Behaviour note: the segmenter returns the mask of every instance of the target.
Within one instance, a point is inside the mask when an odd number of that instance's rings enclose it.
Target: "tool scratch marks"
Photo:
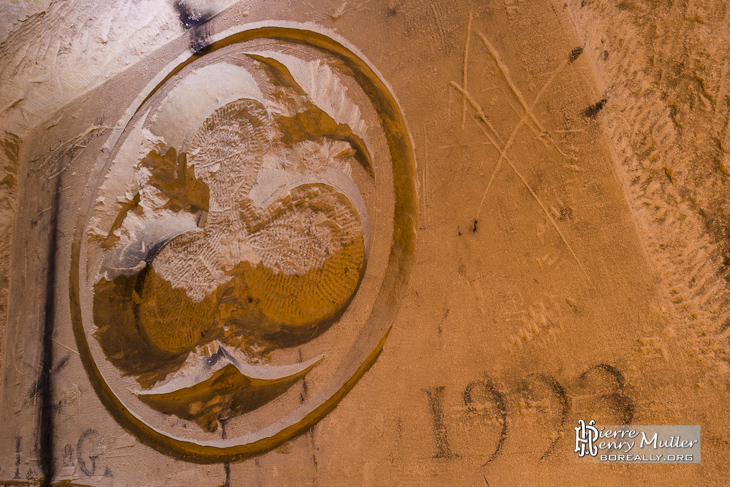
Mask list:
[[[464,91],[466,92],[468,84],[468,62],[469,46],[471,34],[471,29],[473,17],[473,14],[470,10],[467,28],[467,34],[465,43],[462,84]],[[465,126],[467,107],[467,98],[465,92],[462,96],[462,110],[461,129],[463,130]]]
[[[510,77],[509,69],[501,59],[497,51],[482,32],[477,32],[478,37],[480,38],[498,67],[500,72],[513,94],[520,104],[534,126],[527,125],[533,131],[540,142],[547,147],[547,143],[542,136],[550,133],[541,123],[534,114],[533,110],[540,95],[538,95],[532,105],[528,106],[522,93]],[[554,79],[555,75],[561,71],[570,61],[566,60],[551,77],[549,81],[543,87],[543,91]],[[551,137],[549,140],[551,144],[564,158],[570,158],[560,148]]]
[[[472,16],[470,12],[467,28],[467,36],[465,47],[462,86],[451,80],[451,86],[461,93],[463,98],[462,130],[465,122],[467,102],[475,110],[476,114],[475,122],[487,139],[499,152],[499,157],[492,171],[477,210],[476,219],[478,220],[490,189],[498,172],[505,161],[525,186],[565,245],[587,280],[593,285],[583,265],[562,231],[550,213],[547,207],[507,155],[520,129],[523,125],[528,127],[543,144],[547,146],[544,135],[546,135],[552,146],[564,157],[570,159],[549,135],[549,132],[537,118],[534,113],[534,109],[548,89],[559,75],[570,63],[570,58],[566,58],[551,75],[539,90],[531,104],[527,103],[521,91],[510,77],[508,66],[504,64],[498,52],[482,32],[476,32],[495,63],[514,96],[518,101],[523,111],[521,118],[512,129],[506,142],[502,141],[497,131],[487,118],[484,109],[470,93],[467,86],[469,41],[471,36]],[[476,119],[482,122],[483,127]]]
[[[487,118],[481,106],[470,94],[467,90],[456,83],[453,80],[450,84],[459,91],[460,91],[465,98],[477,113],[477,117],[491,130],[499,144],[498,144],[493,140],[492,136],[488,136],[493,145],[498,149],[503,143],[497,132]]]
[[[432,3],[431,9],[435,18],[436,24],[438,29],[439,35],[443,49],[446,49],[447,45],[445,30],[444,30],[439,13],[436,7]]]

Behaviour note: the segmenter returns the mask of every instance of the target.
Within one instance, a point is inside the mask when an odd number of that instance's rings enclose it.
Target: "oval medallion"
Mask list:
[[[88,212],[74,242],[71,301],[77,342],[89,376],[106,407],[129,430],[161,451],[194,461],[213,462],[242,458],[270,450],[310,427],[327,414],[376,360],[391,326],[408,277],[415,244],[417,204],[414,155],[405,121],[395,98],[376,70],[347,43],[307,26],[280,24],[233,29],[217,36],[206,54],[183,56],[167,68],[129,110],[100,167],[98,182],[90,191]]]

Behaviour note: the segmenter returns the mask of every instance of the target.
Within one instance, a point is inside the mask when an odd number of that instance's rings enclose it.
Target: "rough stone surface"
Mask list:
[[[2,3],[0,39],[0,327],[0,372],[0,421],[14,429],[0,436],[0,481],[39,482],[42,472],[37,450],[38,376],[48,261],[48,230],[56,220],[60,229],[56,294],[58,332],[54,335],[55,479],[81,485],[492,485],[725,485],[728,481],[728,390],[730,319],[728,279],[730,190],[730,6],[714,0],[578,0],[416,1],[216,2],[211,12],[196,3],[159,0],[89,3],[68,1]],[[107,157],[101,147],[120,117],[105,118],[104,113],[122,113],[143,85],[180,54],[192,49],[205,59],[205,36],[241,23],[276,21],[311,22],[346,39],[374,64],[398,99],[415,146],[419,207],[416,249],[408,286],[380,357],[340,404],[310,430],[268,453],[230,464],[201,465],[164,456],[119,425],[98,398],[79,359],[68,307],[73,218],[86,187],[112,188],[114,181],[134,180],[134,170],[114,172],[105,187],[94,164],[78,165],[89,152]],[[702,426],[701,465],[608,465],[584,462],[573,452],[578,418],[603,424],[673,424]],[[206,371],[199,384],[230,383],[250,387],[238,358],[249,355],[267,366],[271,344],[246,348],[212,368],[203,366],[224,353],[196,343],[210,316],[187,339],[172,344],[153,370],[144,366],[145,354],[123,357],[121,336],[98,331],[115,363],[132,364],[119,380],[147,390],[179,370]],[[312,82],[309,100],[364,141],[369,133],[348,103],[325,101],[335,82],[322,71]],[[210,199],[235,200],[235,194],[206,192],[201,185],[216,186],[209,174],[194,171],[196,190],[165,199],[166,211],[187,211],[193,225]],[[300,381],[302,370],[281,373],[292,399],[304,401],[318,392],[327,357]],[[278,220],[280,228],[259,234],[259,247],[293,240],[286,232],[298,224],[325,232],[318,215],[306,212]],[[146,174],[174,189],[177,181],[153,170],[185,171],[175,151],[165,152],[151,140]],[[280,157],[305,165],[347,152],[334,142],[327,147],[290,144]],[[186,413],[222,436],[214,407],[196,405],[178,414],[168,413],[166,428],[183,427]],[[282,89],[277,115],[290,117],[307,102]],[[335,327],[317,336],[328,346],[354,339],[352,330]],[[281,360],[309,365],[319,356],[297,344]],[[330,234],[311,232],[322,253],[307,254],[312,268],[322,264]],[[65,207],[51,216],[53,184],[62,173]],[[136,230],[130,221],[114,235],[97,234],[111,248]],[[132,195],[101,203],[130,212],[143,198]],[[119,298],[103,292],[96,295],[107,304],[100,316],[112,322]],[[288,59],[263,45],[257,53],[273,66]],[[318,60],[289,73],[300,85]],[[209,258],[222,268],[240,258],[232,253]],[[380,270],[359,285],[368,292],[384,275]],[[273,256],[268,266],[293,269],[305,259],[277,263]],[[357,262],[368,243],[358,242],[347,262]],[[373,211],[373,249],[379,244],[378,211]],[[387,207],[378,194],[366,200],[372,209]],[[230,305],[229,316],[261,317]],[[169,354],[196,347],[195,360]],[[246,293],[250,282],[233,280],[236,292]],[[262,293],[263,307],[276,308],[270,293]],[[259,162],[269,169],[282,162],[272,157]],[[298,319],[287,307],[276,319]],[[182,285],[163,292],[204,289]],[[212,399],[196,388],[201,404]],[[125,308],[121,321],[135,312]]]

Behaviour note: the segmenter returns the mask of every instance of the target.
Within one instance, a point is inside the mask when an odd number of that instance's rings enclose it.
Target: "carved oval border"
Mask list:
[[[399,105],[389,86],[373,65],[353,46],[343,39],[314,25],[289,22],[260,22],[232,28],[212,37],[210,52],[229,45],[260,38],[269,38],[309,45],[334,55],[350,68],[353,76],[370,98],[384,132],[393,164],[394,206],[394,224],[391,248],[385,275],[371,313],[347,356],[351,359],[341,363],[321,389],[288,415],[272,424],[244,437],[249,441],[222,447],[219,442],[190,440],[171,436],[151,426],[131,411],[117,398],[103,378],[91,354],[83,327],[80,300],[80,259],[83,234],[90,207],[78,212],[72,245],[70,278],[70,304],[74,333],[80,355],[90,381],[105,407],[120,424],[146,444],[167,454],[198,463],[212,463],[238,460],[271,450],[309,429],[331,411],[373,364],[381,352],[397,312],[397,306],[404,292],[413,262],[416,239],[418,200],[416,185],[416,161],[408,129]],[[168,65],[137,98],[105,146],[111,152],[129,122],[146,100],[171,77],[200,56],[187,52]]]

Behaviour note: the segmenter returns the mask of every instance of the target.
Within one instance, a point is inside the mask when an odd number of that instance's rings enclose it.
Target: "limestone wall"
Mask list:
[[[132,0],[120,2],[5,2],[0,5],[0,121],[0,485],[531,485],[724,485],[727,481],[728,308],[727,253],[729,111],[727,6],[717,1],[367,1],[267,2]],[[586,461],[575,452],[578,420],[610,425],[700,425],[702,452],[700,464],[613,464]]]

